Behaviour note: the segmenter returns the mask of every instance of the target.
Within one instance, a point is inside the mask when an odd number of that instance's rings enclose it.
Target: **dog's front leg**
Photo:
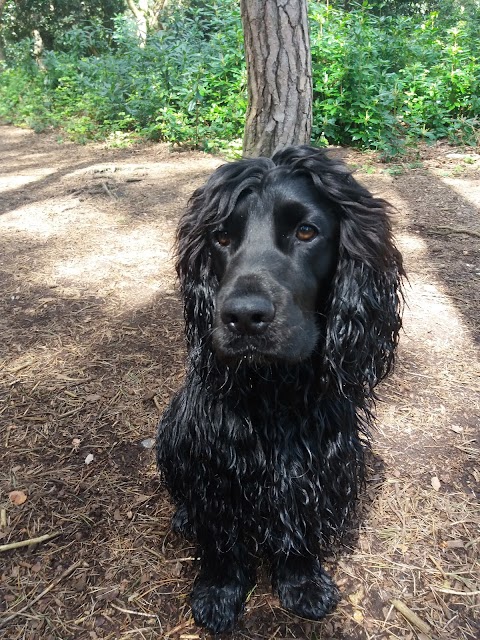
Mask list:
[[[301,617],[313,620],[320,620],[333,609],[338,602],[339,596],[338,590],[334,582],[321,566],[319,559],[313,555],[306,553],[302,555],[293,552],[288,554],[282,553],[274,555],[272,567],[272,583],[274,588],[278,593],[281,605]]]
[[[222,552],[210,541],[208,545],[202,545],[201,552],[201,567],[200,572],[195,582],[191,596],[191,605],[194,618],[197,625],[202,626],[214,633],[219,633],[231,631],[243,609],[248,592],[254,584],[255,578],[254,561],[243,544],[237,543]]]

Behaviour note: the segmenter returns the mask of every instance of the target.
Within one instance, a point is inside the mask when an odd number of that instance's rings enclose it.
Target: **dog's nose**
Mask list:
[[[275,308],[271,301],[262,296],[254,295],[247,295],[249,296],[233,297],[226,300],[221,311],[221,318],[223,323],[234,333],[245,335],[258,335],[264,333],[275,316]]]

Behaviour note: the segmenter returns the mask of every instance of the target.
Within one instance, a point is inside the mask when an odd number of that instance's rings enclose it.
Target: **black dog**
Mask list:
[[[197,540],[202,567],[193,587],[191,602],[195,621],[216,633],[232,629],[255,580],[256,559],[262,552],[271,562],[273,584],[284,607],[303,617],[320,620],[334,607],[339,597],[335,584],[321,566],[321,549],[344,530],[353,511],[363,472],[364,449],[372,419],[370,411],[376,385],[391,370],[400,327],[402,259],[393,243],[386,206],[355,181],[343,163],[328,158],[324,152],[310,147],[291,147],[273,157],[244,160],[221,166],[193,196],[179,225],[177,241],[177,267],[184,303],[189,363],[185,385],[172,400],[161,421],[158,436],[158,465],[177,507],[173,527]]]

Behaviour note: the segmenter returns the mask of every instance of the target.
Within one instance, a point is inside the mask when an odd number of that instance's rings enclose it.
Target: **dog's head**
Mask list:
[[[263,158],[244,160],[224,165],[215,171],[206,184],[194,193],[179,226],[177,268],[183,291],[188,340],[191,348],[212,349],[222,360],[277,361],[297,362],[310,358],[314,352],[322,354],[325,364],[336,376],[340,386],[367,382],[372,387],[390,366],[400,324],[398,287],[402,269],[400,256],[392,242],[389,221],[383,201],[376,199],[356,181],[343,163],[331,159],[322,151],[308,147],[291,147],[269,159]]]
[[[219,282],[216,298],[213,331],[213,345],[219,356],[230,360],[247,357],[251,360],[273,360],[300,361],[310,356],[318,341],[317,312],[324,307],[338,258],[339,221],[331,204],[316,188],[308,175],[293,172],[287,167],[273,165],[258,182],[242,190],[229,216],[209,232],[209,243],[213,267]]]

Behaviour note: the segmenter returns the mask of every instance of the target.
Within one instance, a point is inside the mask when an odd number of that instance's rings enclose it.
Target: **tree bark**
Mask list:
[[[138,7],[134,0],[126,0],[128,6],[135,18],[137,25],[137,33],[139,40],[140,47],[145,47],[146,42],[147,38],[148,24],[147,20],[148,4],[148,0],[138,0]]]
[[[248,83],[248,105],[243,146],[243,152],[245,157],[268,156],[289,145],[306,144],[310,143],[312,116],[312,83],[311,58],[307,14],[307,0],[241,0],[241,8],[244,36]]]
[[[6,3],[7,0],[0,0],[0,62],[4,62],[5,60],[5,55],[3,39],[3,25],[2,21],[3,13]],[[2,67],[0,65],[0,71],[2,71]]]
[[[152,1],[146,0],[126,0],[127,5],[132,13],[137,23],[137,33],[139,40],[140,47],[145,47],[148,34],[156,30],[159,26],[159,13],[168,5],[168,0],[156,0]]]

